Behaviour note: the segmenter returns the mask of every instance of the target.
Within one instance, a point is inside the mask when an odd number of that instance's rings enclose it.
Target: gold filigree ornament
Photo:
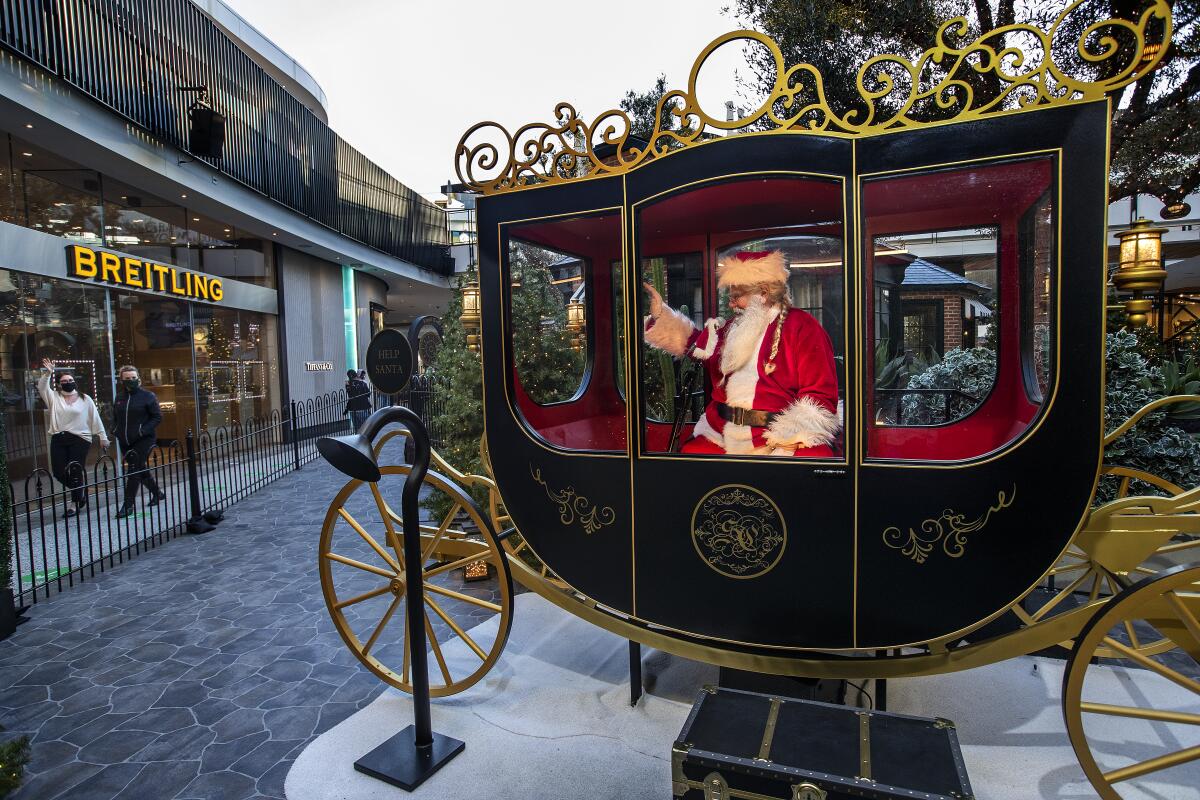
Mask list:
[[[578,494],[572,485],[560,490],[553,490],[542,477],[541,470],[530,465],[532,479],[543,487],[549,499],[558,506],[561,524],[568,527],[578,521],[585,533],[590,535],[615,522],[615,512],[610,506],[598,507],[587,498]]]
[[[1165,55],[1172,31],[1171,7],[1167,0],[1148,0],[1135,19],[1112,18],[1086,23],[1084,0],[1074,0],[1044,30],[1032,24],[1009,24],[973,37],[966,17],[956,17],[940,25],[932,46],[916,57],[886,54],[869,58],[856,73],[856,101],[851,108],[833,109],[826,95],[823,76],[815,66],[803,62],[788,69],[779,46],[767,35],[751,30],[732,31],[714,40],[696,57],[685,90],[671,89],[659,99],[648,146],[631,137],[631,120],[625,112],[614,108],[586,121],[569,102],[556,105],[553,123],[528,123],[513,133],[491,120],[470,127],[457,144],[454,163],[460,181],[483,195],[626,172],[647,161],[713,138],[713,131],[738,131],[749,128],[771,133],[868,134],[977,119],[988,115],[1100,99],[1153,71]],[[738,40],[765,48],[774,66],[775,82],[757,109],[736,120],[707,114],[698,101],[697,82],[702,66],[719,47]],[[595,148],[604,146],[612,150],[599,156]]]
[[[746,579],[758,577],[770,571],[778,562],[786,548],[787,532],[782,513],[771,499],[755,488],[742,485],[729,485],[716,488],[704,496],[694,509],[691,527],[693,544],[700,558],[715,571],[730,578]]]
[[[1015,484],[1010,492],[999,491],[997,502],[973,520],[967,520],[965,515],[947,508],[939,517],[923,520],[919,530],[909,527],[907,534],[895,525],[884,530],[882,536],[884,543],[889,547],[898,550],[918,564],[923,564],[936,546],[940,545],[944,553],[951,558],[960,558],[964,553],[969,536],[982,530],[988,523],[992,515],[1012,505],[1015,500],[1016,490]]]

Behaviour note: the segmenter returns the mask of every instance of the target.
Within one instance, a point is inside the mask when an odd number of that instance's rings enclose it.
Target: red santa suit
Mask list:
[[[676,357],[688,356],[704,361],[713,391],[704,415],[695,425],[694,438],[683,445],[683,452],[723,452],[731,454],[789,455],[817,457],[834,455],[831,446],[840,430],[837,374],[830,340],[820,324],[807,312],[778,305],[768,306],[756,297],[748,308],[732,320],[710,319],[699,330],[685,315],[664,306],[658,318],[646,318],[645,342]],[[787,269],[781,252],[767,253],[741,253],[718,266],[719,286],[750,286],[787,281]],[[765,412],[767,424],[738,424],[725,417],[739,414],[731,409]],[[778,347],[772,359],[777,326],[779,330]]]

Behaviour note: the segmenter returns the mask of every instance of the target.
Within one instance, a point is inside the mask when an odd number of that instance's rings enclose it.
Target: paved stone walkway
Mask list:
[[[32,761],[17,800],[100,798],[206,799],[283,798],[284,777],[305,744],[371,702],[384,685],[360,665],[338,637],[322,600],[316,558],[319,532],[327,504],[344,480],[322,462],[316,462],[232,506],[215,532],[195,537],[184,536],[30,609],[28,622],[0,646],[0,738],[28,734],[33,742]],[[488,584],[470,584],[472,595],[494,596]],[[398,626],[383,638],[401,638]]]

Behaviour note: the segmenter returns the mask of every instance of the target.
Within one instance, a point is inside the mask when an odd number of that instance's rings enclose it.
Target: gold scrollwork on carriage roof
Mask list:
[[[600,507],[594,504],[587,498],[578,494],[572,485],[560,490],[553,490],[544,479],[540,469],[530,465],[532,479],[544,488],[547,496],[558,508],[561,523],[568,527],[578,521],[585,533],[590,535],[615,522],[615,511],[609,506]]]
[[[1084,16],[1093,5],[1074,0],[1044,30],[1032,24],[1011,24],[974,36],[965,17],[952,18],[939,27],[932,46],[917,56],[882,54],[868,59],[856,73],[856,99],[848,108],[834,109],[827,96],[821,72],[808,62],[787,67],[779,46],[765,34],[748,30],[733,31],[717,38],[702,50],[692,66],[686,90],[672,89],[659,99],[648,147],[630,139],[632,121],[624,111],[612,108],[587,121],[566,101],[555,106],[553,123],[528,123],[513,133],[494,121],[483,121],[469,128],[456,146],[455,165],[460,182],[484,194],[623,173],[652,159],[714,138],[712,130],[861,135],[969,120],[1036,107],[1097,100],[1153,71],[1165,54],[1172,32],[1171,6],[1167,0],[1143,0],[1144,6],[1132,19],[1111,18],[1088,23]],[[739,40],[765,48],[774,66],[775,82],[759,107],[743,117],[729,121],[705,112],[697,97],[697,82],[702,66],[720,46]],[[612,152],[598,157],[598,146],[612,147]]]
[[[692,541],[698,555],[710,568],[727,577],[741,579],[756,578],[769,572],[779,562],[786,546],[787,535],[785,521],[777,505],[759,490],[749,486],[735,484],[717,487],[704,496],[694,509],[691,525]]]
[[[884,530],[882,536],[884,542],[888,547],[900,550],[902,554],[919,564],[924,564],[934,548],[939,545],[945,554],[953,559],[964,555],[969,536],[982,530],[988,523],[992,515],[1012,505],[1015,500],[1016,488],[1015,483],[1010,492],[999,491],[996,503],[988,508],[983,514],[972,520],[967,520],[965,515],[949,509],[944,510],[940,516],[924,520],[920,526],[920,532],[912,527],[908,528],[907,535],[900,528],[893,526]]]

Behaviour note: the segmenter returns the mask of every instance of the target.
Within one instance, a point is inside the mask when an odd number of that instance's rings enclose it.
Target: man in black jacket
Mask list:
[[[353,430],[357,432],[370,414],[371,409],[370,396],[370,389],[366,383],[355,370],[351,369],[346,371],[347,379],[346,387],[347,401],[344,413],[349,413],[352,421]]]
[[[119,375],[121,387],[114,405],[114,434],[124,449],[127,471],[124,501],[116,516],[121,519],[133,513],[140,485],[144,485],[152,496],[147,506],[154,506],[165,499],[146,464],[149,453],[156,443],[155,429],[163,420],[157,397],[154,393],[140,387],[140,377],[135,366],[127,365],[120,368]]]

